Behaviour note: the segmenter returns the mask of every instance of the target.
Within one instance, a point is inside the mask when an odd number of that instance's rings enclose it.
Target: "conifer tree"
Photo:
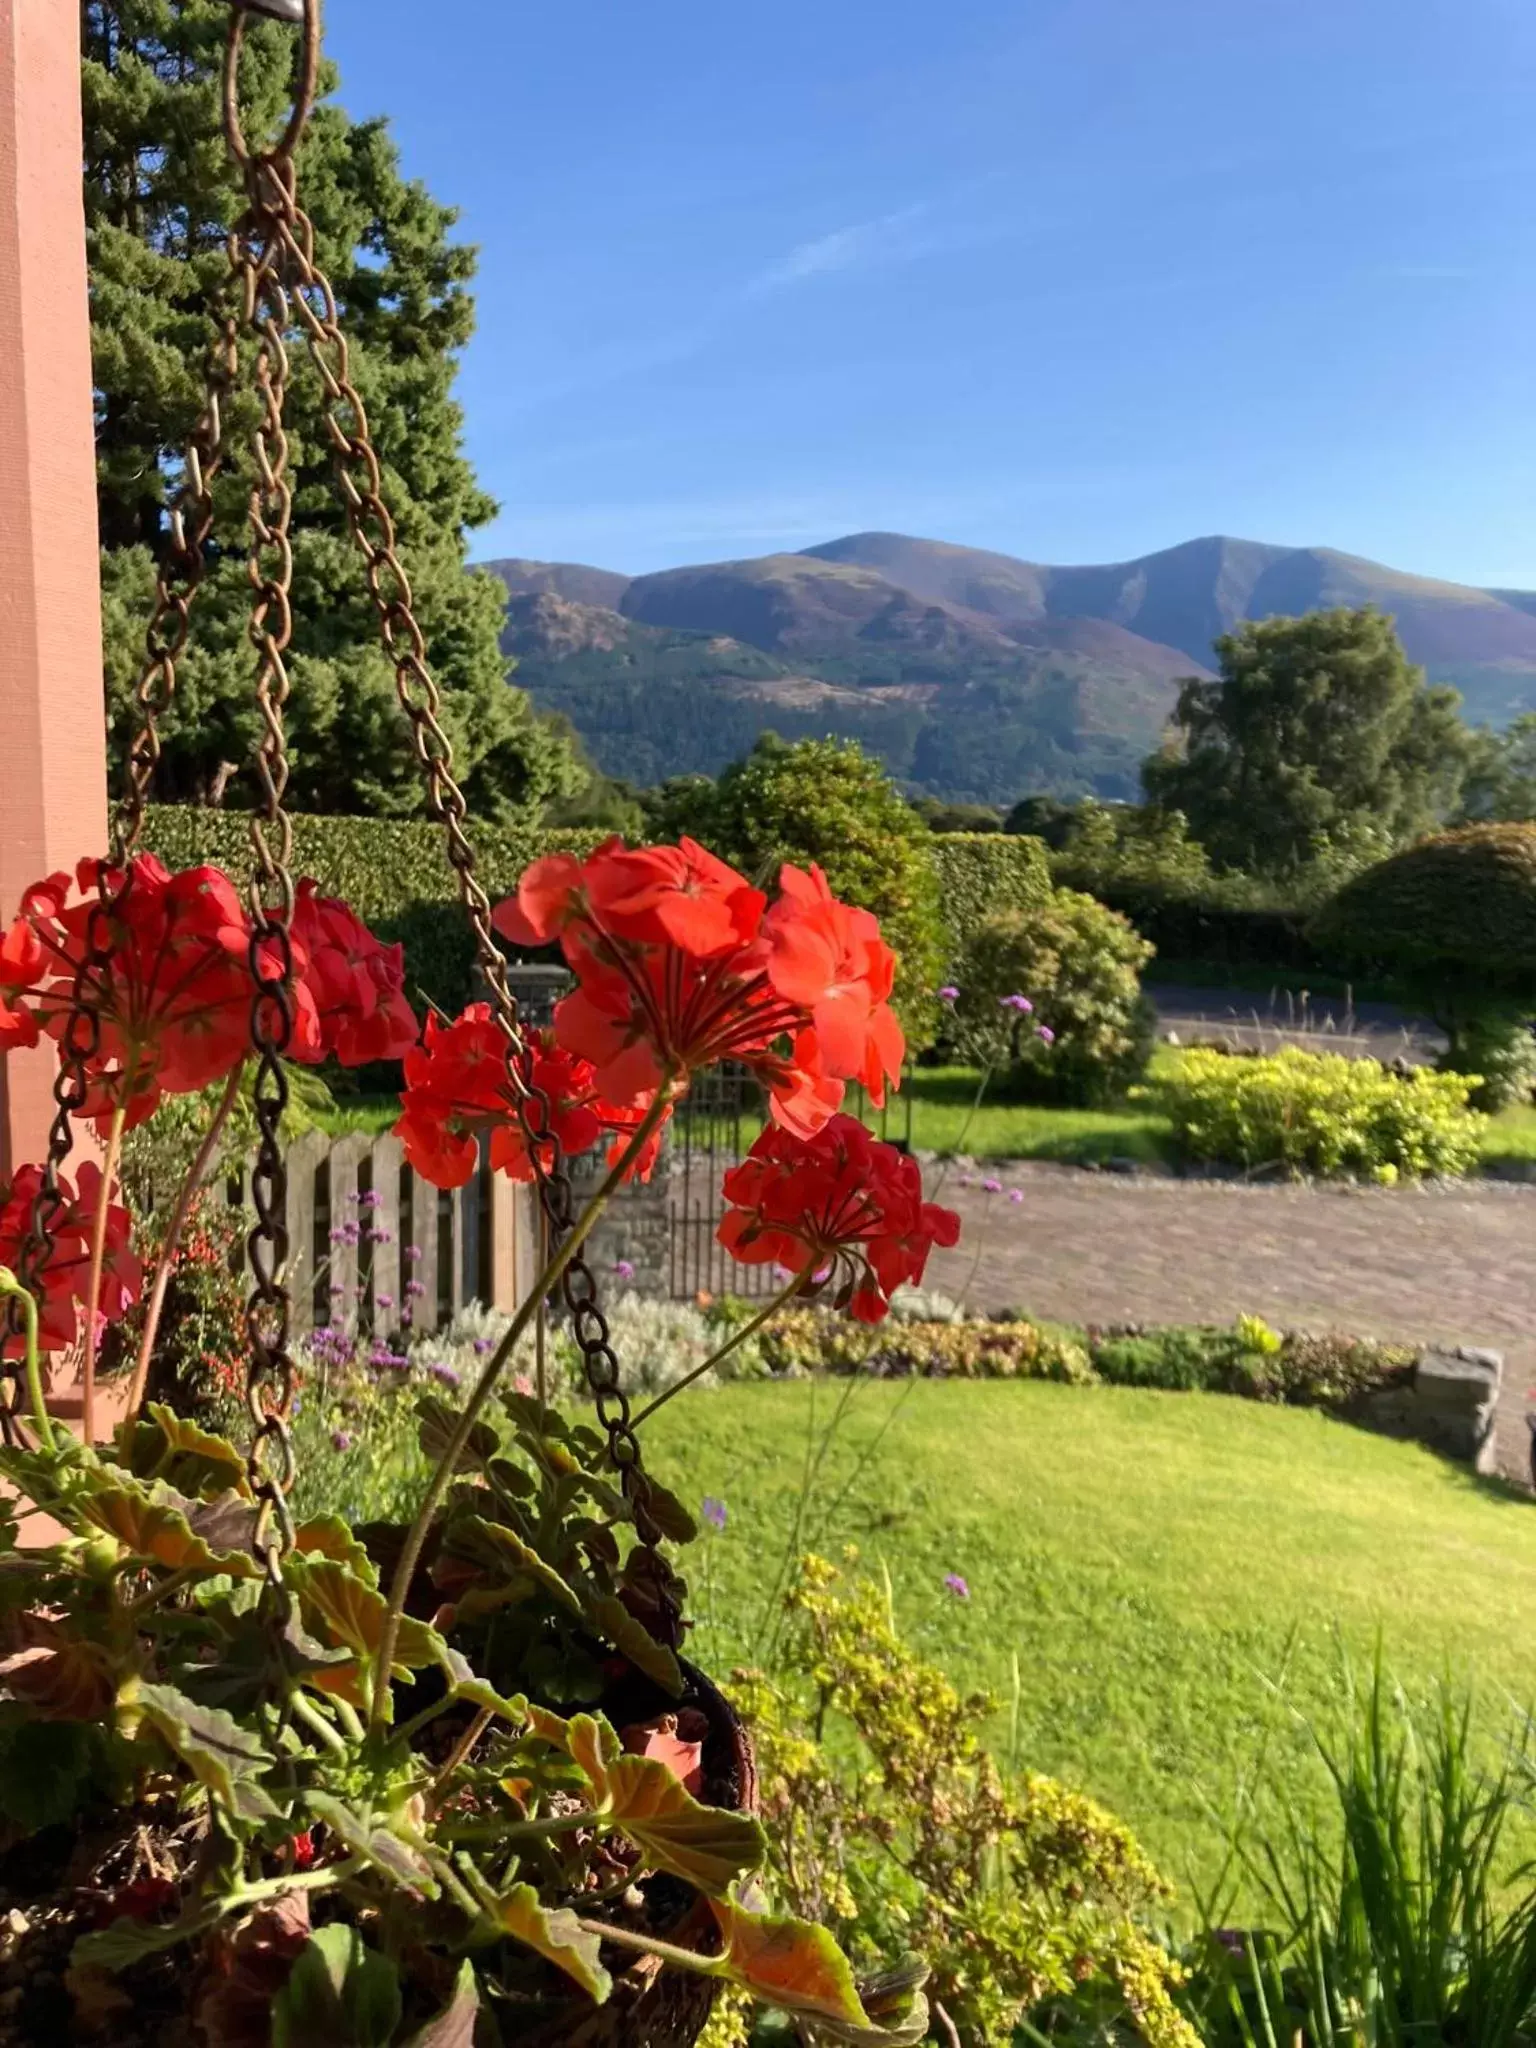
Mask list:
[[[226,234],[243,201],[221,137],[220,79],[228,0],[85,0],[83,7],[85,164],[109,721],[122,738],[183,446],[200,407],[215,305],[227,288]],[[460,773],[475,809],[491,818],[527,815],[580,780],[567,743],[509,683],[500,644],[503,590],[489,574],[467,569],[467,536],[494,512],[462,451],[462,415],[453,395],[456,354],[472,332],[474,251],[450,239],[454,215],[403,174],[384,122],[352,120],[332,99],[337,75],[330,66],[299,159],[300,195],[315,224],[317,258],[334,285],[356,384],[365,402]],[[356,556],[348,539],[321,427],[319,385],[296,332],[287,407],[294,500],[294,633],[289,721],[296,809],[405,815],[421,809],[420,785]],[[225,409],[226,470],[218,485],[220,545],[212,554],[166,735],[159,794],[187,802],[215,800],[232,763],[245,763],[252,733],[244,533],[254,406],[244,400]],[[293,31],[252,15],[241,89],[249,135],[269,137],[287,110]]]

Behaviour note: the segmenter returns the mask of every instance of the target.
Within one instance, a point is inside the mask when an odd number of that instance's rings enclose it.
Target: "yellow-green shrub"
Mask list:
[[[1083,1344],[1029,1322],[953,1321],[891,1321],[874,1329],[809,1308],[782,1313],[758,1338],[764,1363],[771,1372],[867,1372],[877,1376],[985,1379],[1024,1378],[1090,1385],[1096,1377]]]
[[[1486,1118],[1467,1107],[1477,1077],[1415,1069],[1404,1076],[1371,1061],[1290,1049],[1257,1058],[1197,1048],[1183,1054],[1165,1075],[1143,1092],[1171,1121],[1176,1139],[1187,1158],[1257,1169],[1370,1179],[1389,1185],[1400,1177],[1464,1174],[1475,1165]]]

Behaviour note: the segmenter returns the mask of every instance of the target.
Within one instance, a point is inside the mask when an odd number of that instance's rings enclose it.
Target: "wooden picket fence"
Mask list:
[[[472,1302],[514,1307],[533,1273],[533,1218],[526,1191],[492,1175],[483,1145],[478,1172],[459,1190],[439,1190],[413,1173],[395,1136],[356,1133],[334,1138],[316,1130],[296,1139],[286,1152],[288,1268],[296,1336],[331,1323],[367,1333],[400,1328],[407,1308],[413,1332],[430,1332],[449,1323],[457,1310]],[[225,1195],[233,1207],[245,1204],[249,1169],[229,1176]]]

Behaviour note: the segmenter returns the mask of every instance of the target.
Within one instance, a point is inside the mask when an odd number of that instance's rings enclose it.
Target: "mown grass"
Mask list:
[[[772,1657],[778,1590],[789,1559],[810,1546],[834,1557],[856,1544],[867,1567],[888,1577],[897,1621],[961,1685],[989,1688],[1000,1700],[993,1731],[999,1750],[1092,1792],[1133,1824],[1172,1876],[1209,1886],[1223,1857],[1223,1820],[1266,1747],[1269,1818],[1282,1786],[1323,1814],[1323,1786],[1297,1711],[1327,1718],[1341,1695],[1341,1654],[1367,1664],[1378,1639],[1393,1675],[1421,1699],[1443,1678],[1476,1680],[1492,1723],[1536,1697],[1529,1645],[1536,1630],[1536,1516],[1529,1503],[1411,1446],[1389,1442],[1307,1411],[1268,1408],[1222,1397],[1040,1384],[911,1382],[749,1384],[685,1398],[663,1411],[646,1433],[655,1468],[695,1503],[708,1493],[726,1502],[728,1524],[692,1554],[693,1656],[716,1672]],[[966,1601],[945,1590],[951,1571],[969,1584]]]
[[[994,1085],[977,1100],[979,1073],[957,1066],[914,1069],[884,1116],[866,1108],[866,1121],[892,1139],[907,1139],[918,1150],[945,1155],[962,1152],[978,1159],[1035,1159],[1090,1166],[1120,1157],[1146,1165],[1171,1164],[1177,1153],[1167,1119],[1133,1103],[1097,1110],[1056,1108],[1000,1099]],[[1482,1149],[1485,1163],[1536,1160],[1536,1107],[1522,1106],[1492,1120]],[[345,1098],[320,1117],[321,1126],[335,1135],[389,1131],[399,1114],[398,1096]],[[726,1145],[736,1136],[736,1126],[718,1125],[711,1134],[707,1119],[694,1125],[696,1143]],[[741,1143],[749,1144],[757,1126],[752,1118],[741,1119]],[[1177,1056],[1166,1048],[1154,1054],[1153,1069]]]

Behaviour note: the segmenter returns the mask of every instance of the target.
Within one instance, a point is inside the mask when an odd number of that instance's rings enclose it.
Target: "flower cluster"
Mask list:
[[[634,1103],[663,1088],[680,1095],[692,1073],[727,1058],[744,1063],[767,1089],[775,1123],[808,1137],[839,1108],[847,1081],[859,1079],[879,1106],[904,1057],[903,1034],[889,1002],[896,962],[872,915],[834,899],[821,871],[784,866],[773,903],[738,872],[686,837],[678,845],[629,850],[612,839],[584,861],[558,854],[535,862],[522,877],[517,896],[497,906],[495,927],[515,944],[538,947],[558,940],[579,986],[556,1007],[555,1038],[560,1046],[593,1064],[599,1088],[614,1102]]]
[[[89,1066],[89,1113],[101,1120],[120,1107],[130,1128],[148,1118],[163,1095],[193,1092],[228,1076],[243,1061],[249,1044],[252,985],[249,968],[250,920],[233,882],[218,868],[203,866],[172,874],[152,855],[136,855],[127,870],[107,868],[109,961],[97,978],[102,1040]],[[292,1055],[311,1064],[331,1054],[347,1065],[401,1057],[416,1039],[416,1022],[404,997],[401,949],[382,947],[347,907],[305,880],[299,887],[292,928],[295,981]],[[0,1050],[35,1045],[43,1033],[62,1038],[98,902],[96,862],[81,860],[73,882],[61,871],[25,891],[18,916],[0,940]]]
[[[932,1246],[953,1247],[960,1234],[957,1214],[924,1201],[918,1164],[894,1146],[877,1141],[859,1120],[839,1114],[809,1141],[770,1126],[761,1133],[745,1160],[726,1174],[723,1186],[729,1206],[718,1228],[718,1239],[737,1260],[749,1264],[775,1263],[804,1278],[808,1291],[840,1275],[839,1299],[860,1322],[882,1321],[898,1286],[920,1284]]]
[[[92,1227],[102,1189],[101,1169],[89,1160],[81,1166],[73,1184],[61,1175],[59,1186],[65,1205],[52,1225],[53,1250],[40,1276],[39,1345],[43,1352],[65,1352],[80,1337],[80,1312],[87,1295]],[[98,1305],[98,1321],[118,1319],[138,1296],[142,1277],[140,1261],[131,1249],[129,1212],[118,1203],[109,1203],[106,1213],[105,1251]],[[43,1175],[40,1167],[24,1164],[7,1186],[0,1185],[0,1264],[16,1272],[31,1225],[34,1204]],[[16,1335],[0,1346],[0,1357],[17,1358],[23,1354],[22,1339]]]
[[[517,1181],[532,1181],[535,1172],[518,1106],[506,1040],[487,1003],[475,1003],[450,1023],[430,1015],[423,1044],[406,1057],[402,1115],[394,1128],[411,1166],[436,1187],[451,1188],[466,1184],[476,1169],[479,1136],[488,1134],[491,1167]],[[626,1104],[605,1100],[594,1065],[560,1046],[549,1032],[538,1032],[518,1062],[523,1082],[548,1102],[548,1130],[566,1158],[588,1151],[607,1135],[611,1157],[616,1158],[650,1105],[647,1096]],[[628,1171],[648,1175],[660,1143],[659,1128]],[[553,1164],[553,1147],[547,1134],[539,1143],[545,1165]]]

